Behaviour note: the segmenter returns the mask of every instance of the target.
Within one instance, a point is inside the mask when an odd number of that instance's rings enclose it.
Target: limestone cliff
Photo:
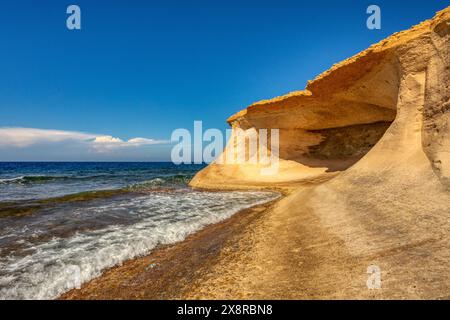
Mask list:
[[[231,126],[249,131],[263,128],[280,130],[280,169],[277,175],[269,177],[260,174],[259,165],[224,165],[212,164],[193,179],[192,186],[214,188],[227,186],[271,184],[291,182],[349,168],[354,172],[361,170],[376,171],[393,166],[407,167],[409,154],[416,163],[420,158],[433,172],[433,177],[439,179],[442,187],[449,186],[450,176],[450,163],[448,153],[450,149],[449,108],[450,59],[449,54],[449,25],[450,9],[446,8],[433,18],[405,31],[397,33],[355,56],[335,65],[307,85],[306,89],[269,100],[260,101],[239,112],[228,119]],[[227,148],[233,148],[236,142],[230,140]]]
[[[340,279],[324,280],[323,285],[339,291],[339,297],[357,297],[368,296],[360,276],[363,263],[376,263],[384,271],[383,297],[448,297],[450,290],[450,241],[448,233],[450,226],[450,7],[437,13],[435,17],[408,30],[395,34],[355,56],[337,64],[308,84],[306,89],[269,100],[257,102],[227,120],[232,127],[247,130],[262,128],[280,128],[280,172],[272,177],[259,175],[258,165],[226,165],[212,164],[198,174],[191,183],[193,187],[224,188],[291,185],[295,191],[279,203],[274,210],[274,215],[291,220],[286,230],[298,219],[318,219],[320,225],[342,243],[348,258],[361,262],[357,269],[347,261],[334,261],[336,268],[349,264],[348,272],[356,274],[347,281],[360,281],[336,286]],[[319,249],[311,238],[312,251],[317,253]],[[278,222],[277,234],[283,234],[280,229],[283,222]],[[230,142],[226,148],[232,148],[235,143]],[[272,246],[269,241],[264,247]]]

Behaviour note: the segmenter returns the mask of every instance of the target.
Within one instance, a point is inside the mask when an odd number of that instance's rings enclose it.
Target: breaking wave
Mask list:
[[[152,189],[156,187],[164,187],[187,186],[190,180],[192,179],[193,175],[174,175],[172,176],[158,177],[145,181],[137,183],[131,185],[126,189],[133,191],[138,191],[143,190]]]
[[[76,180],[89,180],[97,178],[98,176],[75,177],[70,176],[21,176],[17,177],[0,179],[0,184],[23,184],[44,183],[53,181]]]
[[[227,219],[239,210],[273,200],[280,195],[269,192],[214,192],[184,191],[179,190],[167,193],[155,193],[105,201],[73,208],[66,212],[47,213],[46,215],[15,220],[8,228],[0,229],[0,240],[3,250],[9,250],[7,254],[0,255],[0,299],[48,299],[55,298],[67,291],[100,275],[104,270],[136,257],[147,254],[159,244],[170,244],[184,240],[187,236],[208,225]],[[60,234],[51,235],[55,227],[71,228],[63,222],[72,219],[77,219],[72,228],[100,220],[106,223],[97,229],[87,231],[82,229],[73,229],[64,236]],[[46,241],[36,241],[42,233],[49,236]],[[156,180],[150,183],[161,183]]]

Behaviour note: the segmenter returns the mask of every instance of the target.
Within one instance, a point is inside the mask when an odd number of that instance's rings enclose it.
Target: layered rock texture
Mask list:
[[[374,161],[386,167],[388,163],[400,165],[395,156],[408,157],[403,148],[408,147],[408,153],[420,150],[442,184],[447,184],[450,176],[450,164],[446,159],[449,149],[449,81],[450,73],[448,8],[438,13],[434,19],[422,23],[407,31],[397,33],[357,55],[336,65],[309,83],[306,89],[269,100],[260,101],[239,112],[227,120],[234,129],[239,128],[248,132],[260,129],[280,129],[280,173],[271,177],[260,175],[254,165],[211,165],[192,181],[193,186],[220,187],[223,183],[230,184],[292,181],[326,172],[346,170],[367,154],[372,147],[377,146],[362,162]],[[237,141],[230,141],[226,149],[233,148]]]
[[[272,213],[273,219],[284,217],[289,223],[279,220],[272,239],[276,242],[276,233],[283,234],[301,217],[306,221],[314,221],[334,239],[333,244],[340,243],[339,250],[346,252],[344,261],[327,261],[340,270],[351,259],[357,263],[345,269],[355,277],[342,276],[349,281],[340,283],[339,275],[326,271],[336,280],[322,281],[318,278],[316,286],[329,289],[339,297],[364,297],[370,294],[364,283],[365,265],[378,264],[384,274],[380,297],[435,298],[450,298],[450,43],[450,7],[437,13],[435,17],[408,30],[397,33],[355,56],[337,64],[308,84],[305,90],[268,100],[257,102],[227,120],[232,127],[254,132],[259,129],[280,129],[280,167],[277,174],[269,176],[260,174],[262,165],[254,164],[212,164],[198,174],[191,182],[192,186],[201,188],[276,187],[289,186],[293,191],[276,206]],[[311,246],[327,245],[327,241],[311,237]],[[234,148],[236,142],[230,140],[227,149]],[[299,266],[290,273],[302,272]],[[285,247],[289,252],[291,244],[285,242]],[[273,277],[277,277],[274,268],[270,271]],[[283,237],[278,247],[283,247]]]

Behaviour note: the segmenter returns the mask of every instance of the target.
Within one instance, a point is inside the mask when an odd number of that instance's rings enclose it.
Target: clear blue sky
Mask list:
[[[137,137],[165,140],[169,139],[173,129],[182,127],[191,128],[194,120],[202,120],[205,127],[226,128],[225,118],[255,101],[302,89],[307,81],[336,63],[360,51],[395,32],[405,29],[433,16],[436,11],[450,5],[449,0],[409,1],[380,0],[370,1],[358,0],[274,1],[257,0],[223,1],[215,0],[203,1],[83,0],[64,1],[59,0],[4,0],[0,7],[0,127],[14,127],[48,129],[110,135],[125,140]],[[66,158],[44,148],[0,146],[0,160],[96,160],[95,155]],[[156,145],[148,147],[146,155],[136,153],[133,157],[117,153],[110,160],[151,160],[168,159],[167,148]],[[82,13],[82,31],[69,31],[66,27],[66,7],[71,4],[80,5]],[[382,12],[382,30],[370,30],[366,28],[366,8],[371,4],[380,5]],[[109,160],[108,156],[104,153],[98,159]]]

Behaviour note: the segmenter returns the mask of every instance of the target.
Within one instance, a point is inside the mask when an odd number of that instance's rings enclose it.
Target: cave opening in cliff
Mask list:
[[[377,57],[378,61],[371,66],[370,71],[362,73],[357,69],[345,69],[336,71],[336,75],[314,83],[308,86],[309,91],[298,96],[292,95],[285,98],[282,107],[270,114],[273,126],[280,125],[280,158],[285,160],[292,161],[309,168],[323,168],[326,172],[341,171],[346,170],[366,155],[382,138],[397,116],[397,103],[399,91],[401,73],[397,58],[391,54],[387,56]],[[269,113],[261,115],[261,119],[269,119]]]
[[[276,176],[277,181],[295,180],[315,176],[324,172],[345,171],[359,161],[376,146],[391,127],[397,115],[397,106],[402,72],[397,56],[391,52],[362,56],[358,62],[343,65],[309,83],[305,90],[293,92],[273,99],[260,101],[227,119],[231,126],[246,131],[265,129],[279,129],[279,147],[280,173]],[[248,168],[242,174],[242,179],[252,179],[258,175],[253,173],[252,169]],[[229,169],[231,174],[234,169]]]
[[[322,143],[309,147],[307,152],[300,157],[299,162],[309,167],[326,167],[328,172],[339,171],[345,170],[357,162],[369,152],[379,141],[390,126],[392,122],[388,121],[374,122],[376,123],[350,125],[346,127],[309,131],[314,134],[318,134],[323,137]]]

